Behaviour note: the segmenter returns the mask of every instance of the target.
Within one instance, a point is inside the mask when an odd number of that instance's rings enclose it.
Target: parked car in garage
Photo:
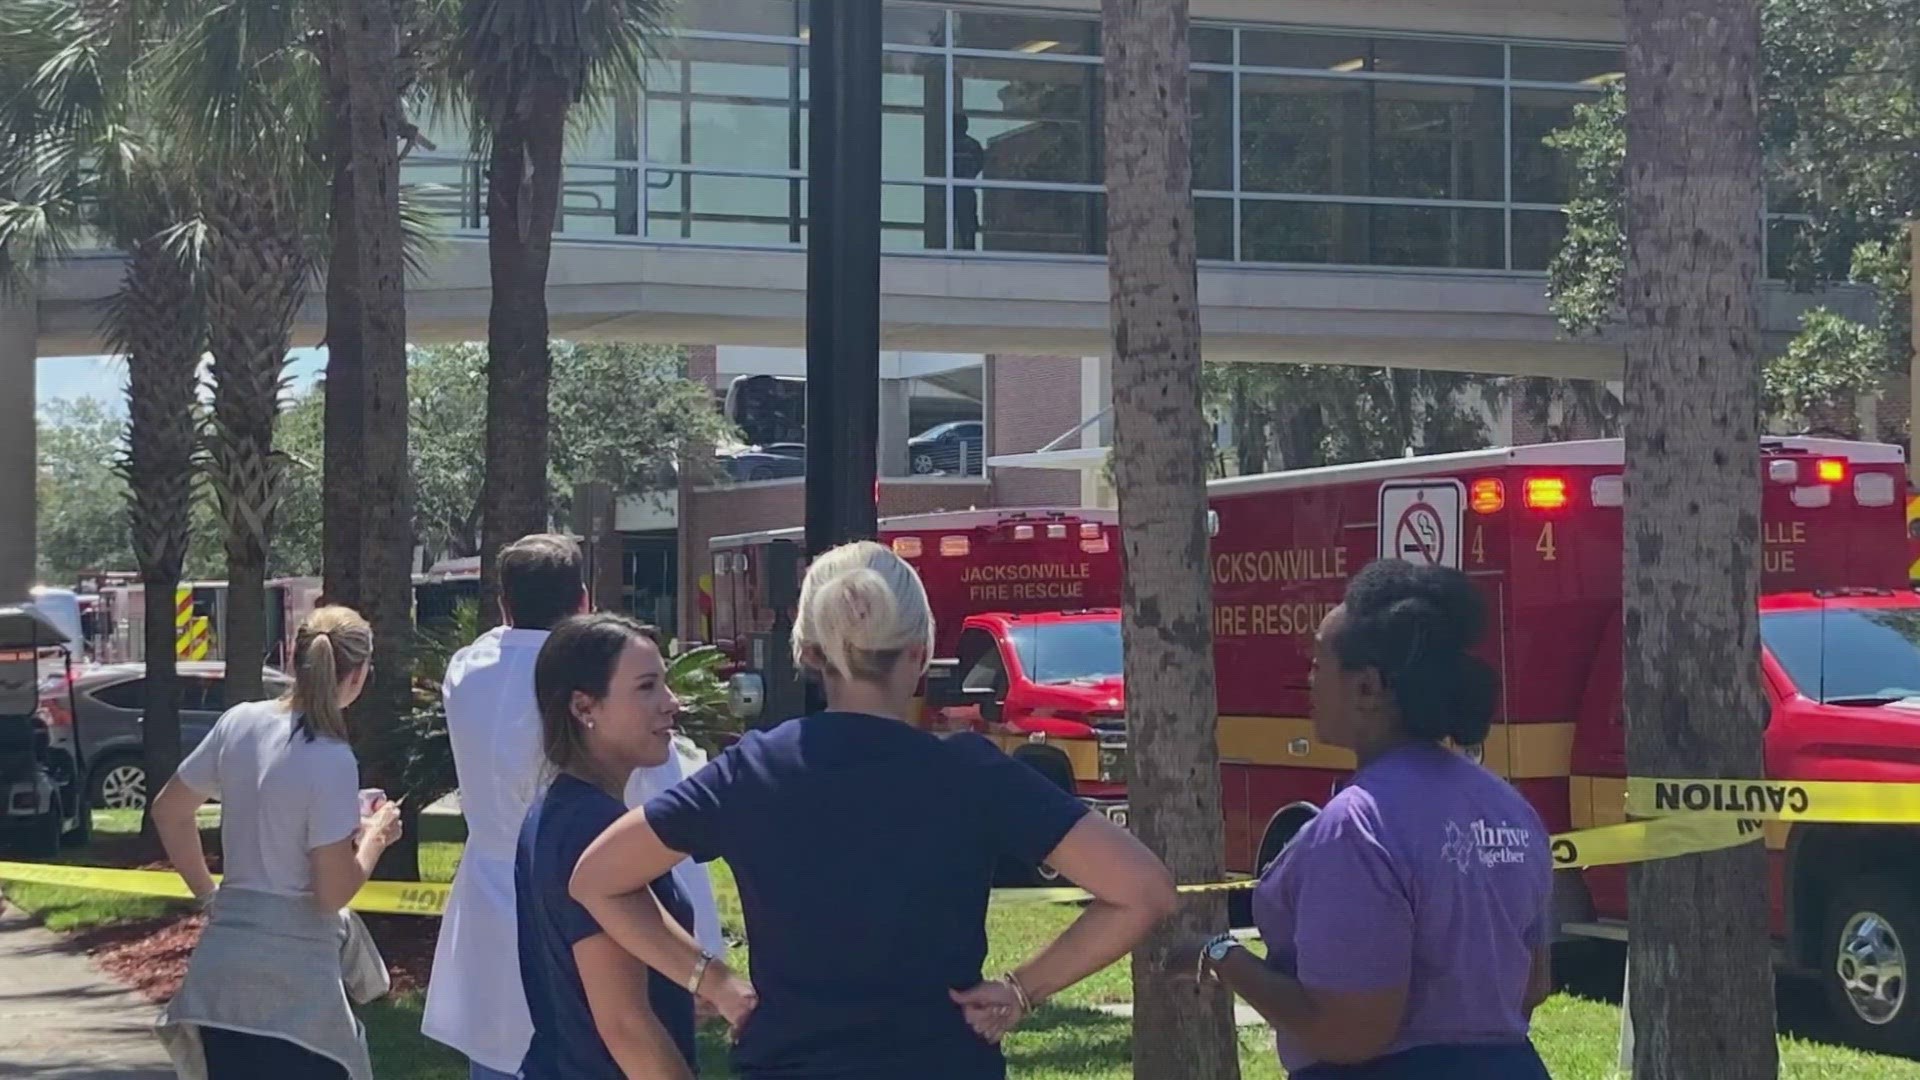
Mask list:
[[[806,449],[803,443],[780,442],[746,448],[718,455],[728,475],[737,481],[757,481],[787,478],[804,477],[806,472]]]
[[[79,730],[88,770],[88,793],[95,807],[119,809],[143,809],[149,796],[143,753],[142,735],[148,685],[144,662],[95,667],[74,676],[71,699],[80,714]],[[192,751],[227,709],[224,662],[182,662],[178,665],[181,683],[180,713],[182,754]],[[51,716],[54,731],[73,731],[66,705],[67,695],[43,686],[42,708]],[[278,697],[292,686],[290,677],[270,667],[264,676],[267,697]]]
[[[908,440],[910,470],[917,475],[948,473],[963,475],[981,475],[984,470],[984,426],[982,421],[945,421]]]

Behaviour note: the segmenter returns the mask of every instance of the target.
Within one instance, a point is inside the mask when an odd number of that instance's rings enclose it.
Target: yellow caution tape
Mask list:
[[[1626,806],[1634,817],[1704,816],[1776,821],[1869,824],[1920,824],[1920,783],[1629,778]]]
[[[34,863],[0,862],[0,881],[42,884],[155,897],[165,899],[192,900],[192,895],[178,874],[167,871],[149,871]],[[355,911],[384,914],[442,915],[452,887],[448,884],[380,881],[367,883],[350,904]]]
[[[1637,785],[1680,785],[1679,791],[1649,787],[1646,801],[1658,794],[1657,806],[1677,802],[1689,807],[1669,816],[1553,835],[1552,850],[1556,870],[1650,861],[1723,849],[1762,838],[1760,819],[1920,822],[1920,785],[1747,783],[1732,781],[1677,781],[1631,780],[1630,803]],[[172,872],[10,862],[0,862],[0,881],[26,882],[185,900],[192,898],[180,877]],[[443,913],[452,887],[448,884],[380,881],[367,884],[349,906],[366,913],[437,916]],[[1076,887],[993,889],[993,899],[1005,903],[1077,903],[1092,899],[1091,894]],[[1781,795],[1777,801],[1784,808],[1805,806],[1812,809],[1788,819],[1743,809],[1753,805],[1774,806],[1774,795],[1751,796],[1748,788],[1805,790],[1806,795]],[[1870,813],[1862,807],[1871,793],[1851,789],[1898,789],[1895,805],[1912,816],[1888,818],[1884,803]],[[1195,894],[1246,890],[1257,884],[1252,878],[1232,881],[1179,886],[1181,893]],[[1712,798],[1693,791],[1700,786],[1740,791],[1739,810],[1716,810]],[[1706,809],[1690,813],[1690,806],[1705,799]],[[1731,803],[1733,794],[1722,794],[1721,804]]]

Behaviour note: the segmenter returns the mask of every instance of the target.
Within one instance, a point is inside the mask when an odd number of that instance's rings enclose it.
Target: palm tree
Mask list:
[[[1756,0],[1629,0],[1625,6],[1627,89],[1627,327],[1624,427],[1628,499],[1625,511],[1625,711],[1630,776],[1763,776],[1764,703],[1758,662],[1757,595],[1760,571],[1759,346],[1757,299],[1762,205],[1757,86],[1760,21]],[[1633,1073],[1644,1080],[1686,1077],[1773,1078],[1777,1073],[1773,979],[1767,924],[1766,853],[1756,844],[1711,854],[1639,864],[1630,871]]]
[[[593,107],[635,84],[672,7],[672,0],[462,0],[450,65],[451,78],[472,113],[474,132],[487,159],[489,257],[492,284],[488,331],[489,364],[482,553],[486,594],[481,615],[491,623],[498,589],[492,561],[505,542],[546,527],[549,393],[552,365],[546,292],[552,240],[563,186],[562,154],[568,123],[578,105]]]
[[[242,701],[260,697],[266,648],[265,590],[267,555],[287,462],[272,445],[294,320],[309,291],[315,267],[313,240],[324,221],[326,176],[317,146],[327,100],[313,53],[287,46],[303,29],[297,5],[230,2],[188,12],[156,59],[157,102],[160,119],[193,146],[203,168],[208,340],[213,388],[212,416],[205,445],[207,471],[225,527],[229,598],[223,646],[228,699]]]
[[[193,187],[167,145],[144,128],[145,86],[136,60],[147,40],[131,9],[80,5],[67,0],[19,0],[0,19],[0,158],[13,164],[0,183],[0,250],[16,268],[59,256],[82,232],[97,232],[128,253],[120,285],[105,309],[103,330],[127,362],[129,415],[124,472],[128,482],[131,537],[146,597],[146,679],[142,735],[147,783],[153,791],[171,777],[181,754],[172,603],[187,550],[196,471],[198,367],[205,343],[204,307],[198,274]]]
[[[1113,460],[1127,571],[1123,626],[1129,737],[1136,754],[1130,789],[1140,838],[1184,881],[1219,881],[1224,868],[1205,510],[1208,440],[1202,409],[1202,380],[1189,148],[1188,6],[1185,0],[1105,0],[1106,161],[1115,433]],[[1134,1075],[1141,1077],[1238,1078],[1238,1056],[1230,1001],[1220,989],[1195,990],[1191,955],[1175,950],[1175,943],[1218,930],[1226,923],[1225,901],[1215,894],[1191,899],[1134,954]]]

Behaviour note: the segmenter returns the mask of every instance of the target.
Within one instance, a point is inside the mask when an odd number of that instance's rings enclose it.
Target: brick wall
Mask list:
[[[1080,357],[995,355],[986,358],[989,455],[1021,453],[1039,450],[1082,421],[1081,361]],[[1078,505],[1081,495],[1079,474],[1073,471],[1034,469],[995,469],[992,478],[994,503],[1003,506]]]
[[[710,540],[717,536],[799,526],[804,523],[804,483],[797,479],[688,490],[682,493],[679,530],[681,545],[680,619],[689,636],[697,634],[699,578],[711,567]],[[888,479],[881,484],[880,515],[887,516],[993,506],[990,487],[985,482],[923,481]]]

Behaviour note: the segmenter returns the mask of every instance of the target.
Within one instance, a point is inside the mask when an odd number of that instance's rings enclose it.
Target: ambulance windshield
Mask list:
[[[1920,607],[1884,608],[1847,608],[1830,606],[1823,610],[1763,613],[1760,626],[1763,642],[1804,696],[1827,704],[1870,706],[1920,699]]]
[[[1010,637],[1017,651],[1021,667],[1032,681],[1043,684],[1104,681],[1120,677],[1122,668],[1121,632],[1118,619],[1024,624],[1012,628]]]

